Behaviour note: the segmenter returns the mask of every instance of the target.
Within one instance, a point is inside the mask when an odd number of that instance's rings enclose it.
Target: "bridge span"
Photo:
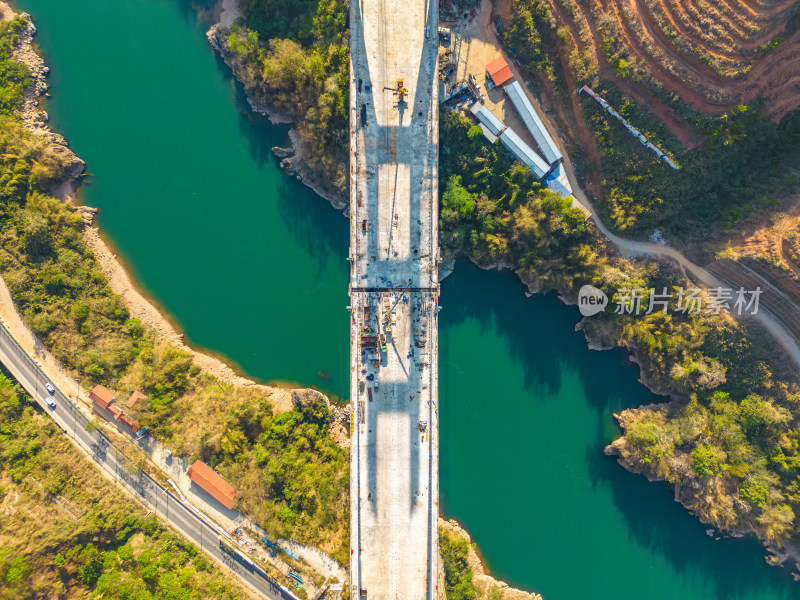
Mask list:
[[[351,599],[432,600],[438,599],[438,341],[437,334],[438,272],[438,2],[425,0],[352,0],[350,6],[351,56],[350,104],[351,416]]]

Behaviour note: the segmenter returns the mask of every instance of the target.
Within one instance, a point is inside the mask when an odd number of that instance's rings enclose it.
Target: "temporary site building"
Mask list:
[[[487,74],[489,75],[496,86],[501,85],[511,79],[513,75],[510,67],[504,58],[501,56],[489,63],[486,68]]]
[[[505,87],[507,95],[522,118],[524,123],[539,147],[545,160],[546,160],[550,166],[562,160],[562,155],[550,134],[528,99],[518,81],[516,81]]]
[[[503,122],[489,109],[482,102],[477,102],[469,109],[479,122],[485,136],[491,143],[495,143],[501,132],[506,128]]]
[[[510,128],[506,128],[500,138],[501,143],[518,159],[531,168],[536,178],[540,180],[548,173],[551,167]]]

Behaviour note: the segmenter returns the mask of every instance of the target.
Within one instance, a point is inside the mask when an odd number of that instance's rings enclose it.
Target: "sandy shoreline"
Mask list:
[[[89,225],[96,209],[83,206],[75,206],[76,211],[82,214],[87,224],[84,230],[84,241],[93,252],[101,270],[107,278],[111,290],[122,298],[132,317],[137,318],[147,327],[153,331],[158,340],[172,344],[191,354],[195,364],[221,381],[239,386],[255,387],[270,395],[284,391],[283,388],[264,385],[242,376],[221,359],[193,349],[183,342],[183,335],[163,312],[140,291],[125,267],[101,235],[99,228]],[[47,77],[49,70],[44,61],[34,50],[32,44],[36,30],[27,13],[20,13],[27,25],[21,36],[21,40],[14,52],[14,58],[27,66],[31,70],[33,82],[25,91],[25,98],[22,110],[22,121],[25,127],[34,134],[49,140],[68,163],[68,179],[51,191],[55,197],[79,205],[78,191],[86,164],[70,150],[64,137],[51,130],[47,124],[48,114],[39,108],[40,102],[47,94]],[[220,15],[226,22],[233,22],[240,14],[234,0],[222,0]],[[7,2],[0,1],[0,18],[7,21],[17,14]]]
[[[242,376],[224,362],[218,358],[193,349],[183,342],[184,334],[180,333],[165,314],[139,290],[125,267],[103,238],[98,227],[88,225],[84,230],[84,241],[93,252],[101,270],[107,278],[111,290],[122,298],[132,317],[140,320],[146,327],[154,332],[157,339],[174,345],[191,354],[194,363],[223,382],[230,383],[239,386],[254,386],[269,394],[280,388],[263,385]]]

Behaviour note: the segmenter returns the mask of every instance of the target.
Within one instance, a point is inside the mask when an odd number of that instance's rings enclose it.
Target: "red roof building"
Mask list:
[[[119,416],[115,418],[122,423],[128,426],[134,434],[138,432],[140,428],[140,424],[134,419],[123,413]]]
[[[107,410],[111,413],[114,419],[119,420],[120,418],[123,414],[122,410],[117,406],[115,405],[110,405]]]
[[[227,508],[232,509],[237,490],[223,479],[209,467],[198,459],[189,469],[187,474],[192,481],[207,492]]]
[[[501,56],[489,63],[486,68],[487,72],[496,86],[500,85],[511,79],[513,75],[510,67],[504,58]]]
[[[98,385],[90,392],[90,399],[98,406],[103,409],[107,409],[114,399],[114,394],[104,386]]]
[[[126,403],[126,407],[130,409],[134,409],[137,403],[142,400],[146,399],[146,396],[137,390],[132,393],[130,397]]]

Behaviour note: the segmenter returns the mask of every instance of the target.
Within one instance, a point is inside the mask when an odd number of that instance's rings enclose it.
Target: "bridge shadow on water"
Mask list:
[[[636,367],[628,362],[625,351],[590,352],[582,334],[573,330],[580,316],[574,307],[564,307],[553,294],[526,298],[522,284],[509,272],[485,272],[462,260],[454,273],[442,283],[441,338],[470,319],[478,321],[482,331],[494,330],[508,345],[509,357],[522,368],[524,393],[544,403],[562,391],[565,371],[577,372],[587,404],[596,414],[596,433],[585,441],[584,460],[592,488],[608,492],[626,527],[625,535],[654,556],[663,557],[683,581],[673,587],[677,590],[698,587],[690,582],[698,577],[715,589],[717,598],[800,598],[800,586],[792,582],[788,570],[774,570],[764,563],[760,546],[755,539],[715,541],[705,534],[706,527],[673,501],[670,489],[623,470],[613,459],[601,453],[608,440],[604,424],[612,411],[659,400],[638,384]],[[282,176],[278,178],[278,215],[302,249],[317,261],[318,275],[325,271],[329,260],[345,261],[350,235],[346,218],[297,180]],[[265,170],[280,162],[271,152],[272,145],[286,145],[288,126],[276,126],[251,111],[243,90],[221,58],[215,55],[216,66],[230,85],[239,114],[239,130],[253,160]],[[205,31],[216,0],[177,0],[181,15]],[[452,349],[443,344],[440,348],[440,365],[446,365]],[[626,576],[626,567],[606,560],[609,568],[615,567],[620,578]],[[598,586],[596,597],[616,597],[611,590]],[[347,340],[330,340],[346,354]],[[492,378],[492,372],[467,374],[473,378]],[[495,429],[491,443],[497,445],[503,432]],[[678,597],[663,589],[660,594],[640,597]],[[499,556],[498,562],[513,562],[507,551]],[[588,498],[583,509],[591,513],[593,509]],[[518,566],[509,578],[520,580]],[[537,544],[536,532],[524,532]],[[566,520],[570,515],[558,514],[554,518]],[[347,281],[344,276],[340,285],[346,290]],[[532,575],[530,585],[536,586],[536,575]],[[550,599],[559,597],[555,589]]]

